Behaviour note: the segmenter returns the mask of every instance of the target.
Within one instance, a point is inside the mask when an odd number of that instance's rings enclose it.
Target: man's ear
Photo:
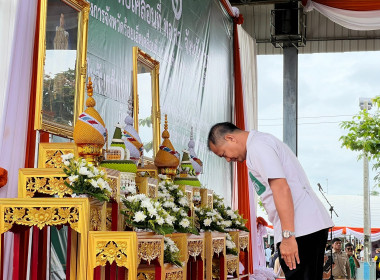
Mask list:
[[[231,142],[236,142],[237,140],[235,135],[233,134],[226,134],[224,137],[225,140]]]

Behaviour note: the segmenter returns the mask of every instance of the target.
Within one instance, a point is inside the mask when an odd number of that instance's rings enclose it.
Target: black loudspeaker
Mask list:
[[[298,25],[299,18],[298,13],[299,13],[298,6],[298,1],[294,2],[284,3],[279,3],[275,4],[275,20],[274,24],[275,30],[275,36],[282,35],[295,35],[299,34]]]

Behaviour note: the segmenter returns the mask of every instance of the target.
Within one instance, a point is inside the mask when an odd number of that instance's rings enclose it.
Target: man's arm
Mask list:
[[[269,183],[272,191],[275,205],[280,219],[282,230],[288,230],[294,232],[294,208],[292,196],[289,186],[285,178],[277,178],[275,179],[269,179]],[[300,263],[298,252],[298,246],[294,236],[290,236],[292,237],[285,239],[283,237],[280,247],[281,256],[289,268],[291,270],[296,268],[296,263]]]
[[[355,256],[354,254],[352,255],[356,268],[360,268],[360,266],[359,262]]]

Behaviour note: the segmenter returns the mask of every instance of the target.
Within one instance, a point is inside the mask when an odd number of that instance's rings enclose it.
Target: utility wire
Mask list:
[[[338,117],[352,117],[355,115],[333,115],[331,116],[312,116],[298,117],[298,119],[313,118],[321,118]],[[284,118],[276,118],[264,119],[260,118],[257,120],[261,121],[266,120],[264,121],[269,120],[281,120]]]

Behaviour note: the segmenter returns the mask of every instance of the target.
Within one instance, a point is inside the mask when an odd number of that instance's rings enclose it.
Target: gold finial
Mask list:
[[[97,104],[96,103],[93,97],[92,98],[93,94],[93,89],[91,79],[91,77],[88,77],[88,82],[87,89],[88,99],[86,101],[86,106],[89,107],[93,107]]]
[[[165,140],[166,139],[170,137],[170,135],[167,129],[168,129],[167,114],[165,114],[165,117],[164,130],[162,134],[162,136]]]

